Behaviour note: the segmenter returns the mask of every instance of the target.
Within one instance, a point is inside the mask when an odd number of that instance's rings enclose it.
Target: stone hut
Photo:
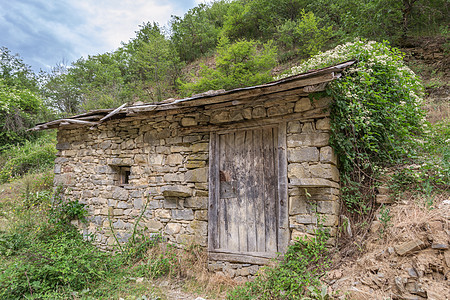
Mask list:
[[[104,109],[36,125],[32,130],[57,129],[57,158],[55,162],[55,185],[63,185],[66,198],[86,203],[89,213],[89,222],[83,228],[86,233],[95,234],[100,247],[107,248],[116,243],[111,233],[111,224],[120,242],[125,242],[130,236],[138,216],[143,213],[140,221],[150,233],[158,233],[172,243],[179,245],[198,244],[208,249],[210,269],[226,270],[229,275],[247,275],[255,272],[255,265],[264,265],[279,252],[283,253],[290,242],[298,237],[313,233],[319,216],[323,217],[323,225],[329,227],[332,235],[336,235],[339,209],[339,176],[336,157],[329,145],[330,129],[329,109],[331,98],[322,96],[327,83],[339,77],[344,69],[355,62],[351,61],[338,65],[294,76],[266,84],[227,91],[212,91],[179,100],[170,99],[159,103],[124,105],[114,110]]]

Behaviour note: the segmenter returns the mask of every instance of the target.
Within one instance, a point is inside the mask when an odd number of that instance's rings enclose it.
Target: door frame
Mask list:
[[[277,254],[269,253],[248,253],[229,252],[217,250],[218,240],[218,203],[220,183],[219,168],[219,135],[222,134],[244,130],[249,130],[264,127],[278,127],[278,142],[277,151],[275,159],[276,163],[275,168],[277,169],[278,203],[276,206],[278,210],[277,248],[279,253],[285,253],[290,239],[290,235],[288,213],[288,188],[287,165],[287,159],[286,122],[282,122],[278,124],[272,124],[265,126],[256,126],[246,127],[230,130],[224,130],[210,133],[209,152],[209,194],[208,217],[208,255],[210,260],[226,261],[256,264],[260,265],[269,263],[271,259],[275,258]]]

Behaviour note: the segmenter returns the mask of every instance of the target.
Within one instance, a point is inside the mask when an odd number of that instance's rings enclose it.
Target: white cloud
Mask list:
[[[25,62],[32,65],[34,69],[53,66],[62,60],[69,62],[76,60],[80,57],[113,51],[121,46],[121,42],[127,42],[135,36],[135,32],[139,30],[139,25],[148,22],[157,22],[162,26],[167,24],[172,15],[182,16],[189,9],[195,6],[199,0],[60,0],[56,1],[42,0],[0,0],[0,46],[6,46],[15,53],[19,53],[24,58]]]
[[[80,25],[76,30],[88,42],[84,47],[83,55],[89,54],[93,54],[114,50],[119,47],[121,42],[126,42],[135,36],[135,31],[139,30],[139,25],[148,22],[157,22],[161,25],[165,25],[169,20],[172,14],[183,13],[183,11],[175,6],[170,2],[161,1],[135,0],[111,0],[94,1],[88,0],[80,0],[73,3],[74,8],[78,9],[84,16],[85,23]]]
[[[212,2],[213,1],[203,0],[196,0],[194,1],[195,5],[196,6],[202,3],[207,4]]]

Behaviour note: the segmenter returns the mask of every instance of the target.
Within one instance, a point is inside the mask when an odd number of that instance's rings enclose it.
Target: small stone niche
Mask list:
[[[129,180],[131,172],[131,167],[129,166],[111,166],[112,168],[115,172],[114,180],[114,184],[117,186],[121,186],[122,187],[129,184]]]

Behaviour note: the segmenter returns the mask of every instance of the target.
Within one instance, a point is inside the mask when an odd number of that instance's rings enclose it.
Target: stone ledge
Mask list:
[[[164,197],[183,197],[183,198],[192,196],[192,189],[187,187],[181,186],[163,186],[161,189],[161,191]]]
[[[290,180],[290,182],[289,186],[300,187],[328,187],[339,188],[339,184],[330,180],[325,179],[321,178],[302,178],[300,179],[294,178]]]

